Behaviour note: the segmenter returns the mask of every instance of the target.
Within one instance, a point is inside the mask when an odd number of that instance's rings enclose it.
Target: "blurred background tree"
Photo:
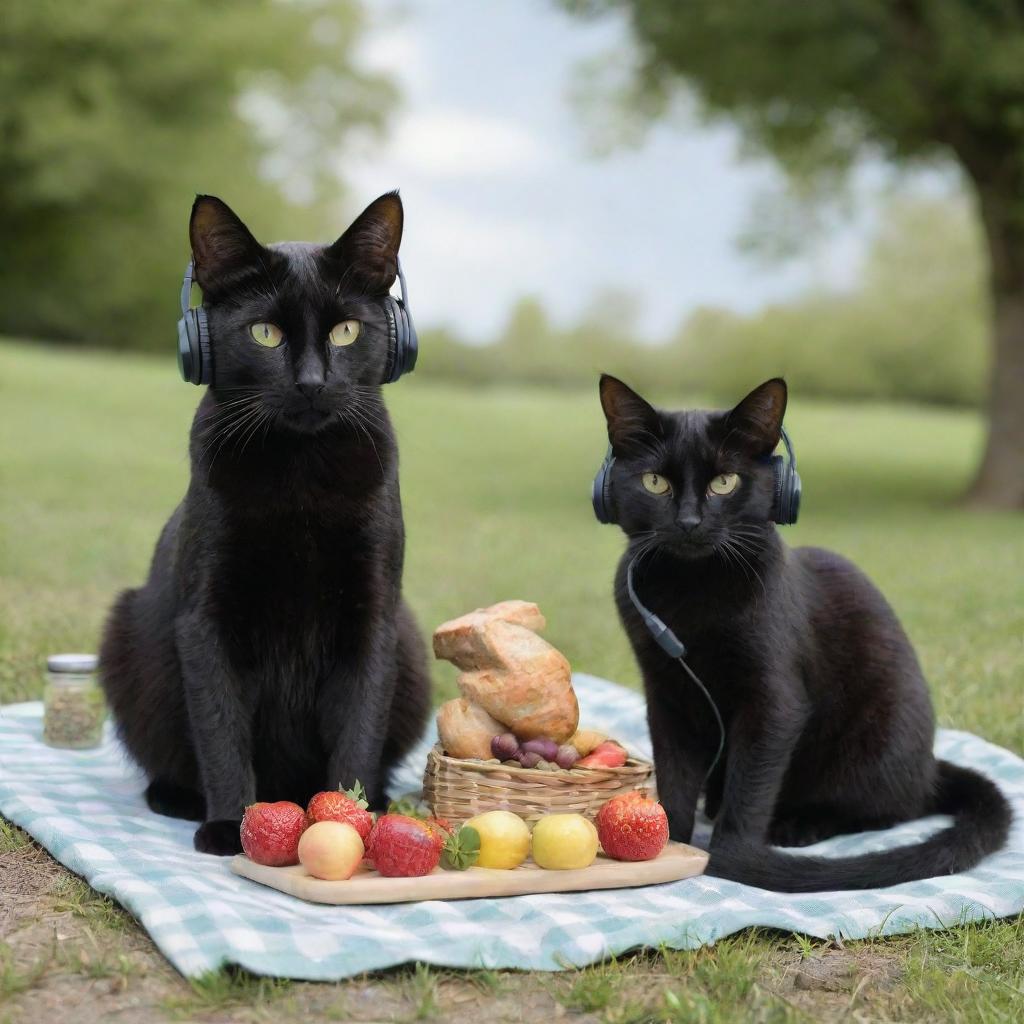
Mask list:
[[[955,161],[972,187],[986,243],[993,354],[988,402],[989,431],[985,452],[969,495],[976,503],[1007,508],[1024,508],[1024,240],[1024,8],[1014,0],[846,0],[842,3],[798,3],[782,0],[560,0],[564,6],[587,16],[614,9],[627,15],[638,49],[638,64],[628,91],[634,108],[657,118],[671,108],[672,82],[681,78],[692,90],[706,115],[731,119],[754,146],[775,156],[787,171],[802,178],[845,172],[864,151],[879,151],[896,163],[946,157]],[[901,360],[908,372],[927,376],[931,368],[915,359],[911,349]]]
[[[236,0],[139,3],[134,0],[38,0],[7,5],[0,26],[0,212],[6,265],[0,279],[0,332],[119,347],[167,349],[177,315],[175,294],[164,285],[182,272],[187,255],[187,213],[197,191],[225,194],[263,240],[285,237],[332,238],[345,227],[337,201],[342,192],[335,169],[354,135],[382,127],[396,95],[386,80],[357,69],[351,55],[362,28],[360,8],[353,0]]]

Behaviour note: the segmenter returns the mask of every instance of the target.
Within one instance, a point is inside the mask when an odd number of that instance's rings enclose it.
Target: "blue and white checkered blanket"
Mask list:
[[[88,752],[54,751],[41,742],[41,705],[33,702],[0,709],[0,813],[30,833],[61,862],[132,911],[173,965],[193,977],[226,964],[237,964],[260,974],[327,981],[416,960],[447,966],[553,970],[582,965],[641,946],[696,947],[754,924],[822,937],[858,938],[1016,914],[1024,910],[1024,760],[969,734],[943,730],[936,746],[940,756],[981,770],[997,781],[1014,804],[1016,819],[1009,847],[969,873],[873,891],[780,895],[713,878],[696,878],[649,888],[385,906],[335,907],[309,904],[231,874],[227,860],[193,852],[192,824],[150,814],[142,798],[143,781],[109,733],[102,747]],[[641,696],[607,681],[578,674],[575,679],[583,720],[650,756]],[[875,850],[917,840],[943,823],[933,817],[879,833],[840,837],[808,849],[828,855]],[[396,794],[417,789],[431,736],[405,762],[392,787]]]

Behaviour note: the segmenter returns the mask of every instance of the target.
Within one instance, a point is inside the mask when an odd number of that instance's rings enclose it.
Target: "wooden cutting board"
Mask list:
[[[448,900],[632,887],[675,881],[701,874],[709,860],[706,852],[681,843],[670,842],[656,860],[642,862],[619,862],[600,854],[594,863],[585,869],[563,870],[544,870],[529,862],[512,871],[475,867],[462,871],[436,869],[431,875],[409,878],[389,878],[363,866],[350,879],[343,881],[323,881],[310,876],[301,865],[286,867],[268,867],[256,864],[241,854],[232,859],[231,868],[234,873],[308,901],[336,905],[382,904],[428,900]]]

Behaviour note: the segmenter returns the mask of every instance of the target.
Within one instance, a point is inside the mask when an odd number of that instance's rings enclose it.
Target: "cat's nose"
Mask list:
[[[701,522],[701,516],[694,514],[685,514],[677,517],[677,524],[683,531],[688,533],[693,531]]]
[[[312,404],[320,393],[322,393],[325,387],[323,383],[301,381],[296,383],[296,389],[301,394]]]

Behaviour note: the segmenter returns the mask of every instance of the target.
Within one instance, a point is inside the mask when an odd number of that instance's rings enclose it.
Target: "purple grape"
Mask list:
[[[579,751],[571,744],[567,743],[558,747],[557,754],[555,760],[559,767],[565,769],[572,769],[579,758]]]
[[[538,754],[542,760],[555,761],[558,751],[558,744],[548,738],[537,738],[525,742],[522,746],[523,752],[534,752]]]
[[[516,758],[521,766],[525,768],[534,768],[542,759],[540,754],[535,751],[527,751],[523,749],[517,754]]]
[[[503,761],[515,758],[519,750],[519,743],[515,736],[510,732],[494,736],[491,741],[491,751],[494,756]]]

